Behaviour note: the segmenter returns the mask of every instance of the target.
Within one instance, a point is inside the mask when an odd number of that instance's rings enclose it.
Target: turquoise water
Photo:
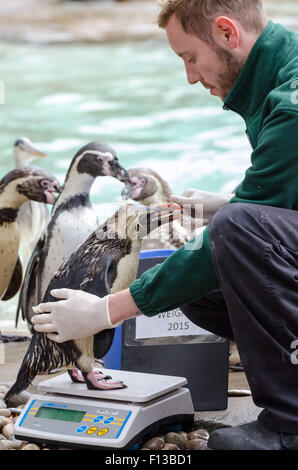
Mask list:
[[[52,171],[62,183],[71,158],[80,147],[93,140],[104,140],[118,151],[120,160],[125,167],[148,166],[160,173],[168,182],[174,192],[180,194],[189,187],[216,192],[230,192],[242,180],[244,170],[249,166],[250,148],[244,133],[245,125],[241,118],[231,112],[223,111],[221,100],[210,95],[201,85],[191,86],[187,83],[182,61],[174,55],[165,42],[148,41],[141,43],[129,43],[105,45],[61,45],[43,46],[7,44],[0,44],[0,57],[1,65],[0,80],[5,84],[5,104],[0,106],[0,176],[13,168],[12,145],[16,138],[24,135],[30,138],[44,151],[48,153],[49,158],[37,163]],[[107,177],[96,181],[92,191],[91,198],[100,220],[104,220],[113,210],[122,189],[122,183]],[[10,327],[13,323],[16,299],[0,305],[0,325]]]

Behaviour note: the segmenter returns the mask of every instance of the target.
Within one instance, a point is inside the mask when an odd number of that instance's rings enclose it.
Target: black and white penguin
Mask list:
[[[21,308],[23,319],[27,319],[30,328],[30,321],[33,314],[32,307],[40,303],[45,293],[47,287],[53,275],[61,265],[98,226],[97,217],[90,203],[90,191],[96,177],[103,176],[111,176],[125,183],[129,180],[127,172],[119,163],[116,151],[108,145],[101,142],[92,142],[80,149],[73,158],[67,173],[61,193],[54,206],[49,224],[40,238],[28,263],[20,296],[16,322],[18,318],[19,308]]]
[[[176,204],[172,205],[166,204],[148,207],[137,204],[125,204],[110,218],[95,231],[91,234],[59,269],[50,282],[42,302],[57,301],[50,294],[52,289],[64,288],[79,289],[102,297],[110,293],[114,293],[127,288],[136,277],[137,273],[142,238],[150,232],[151,228],[171,221],[180,211],[180,207]],[[114,329],[108,329],[88,338],[58,343],[51,341],[44,333],[34,332],[27,352],[22,363],[15,383],[5,396],[4,400],[8,400],[28,387],[36,375],[58,368],[67,368],[73,381],[80,380],[77,373],[73,374],[71,369],[76,368],[81,371],[83,379],[89,389],[101,389],[105,390],[125,387],[122,382],[109,382],[109,378],[94,372],[94,357],[99,358],[103,357],[109,349],[113,341]]]
[[[48,172],[42,169],[34,167],[23,167],[23,168],[12,170],[0,180],[0,264],[1,268],[0,277],[0,300],[7,300],[13,297],[19,290],[22,280],[22,265],[18,257],[20,238],[20,229],[17,220],[19,211],[22,205],[30,199],[42,203],[54,204],[55,200],[54,193],[58,191],[60,187],[56,178]]]
[[[128,170],[130,179],[127,183],[121,194],[126,199],[131,199],[147,206],[160,203],[171,203],[177,201],[173,201],[173,193],[167,182],[155,171],[149,168],[133,168]],[[179,248],[199,234],[200,230],[195,230],[193,220],[185,214],[179,220],[175,220],[172,224],[160,228],[143,240],[142,248],[143,250],[163,248],[164,249],[175,249]]]
[[[20,231],[21,235],[19,252],[23,268],[24,271],[35,246],[40,236],[50,219],[48,208],[46,204],[41,204],[35,201],[28,201],[22,205],[19,211],[18,218],[18,223],[20,227]],[[26,137],[21,137],[15,141],[13,149],[15,164],[15,168],[21,168],[30,164],[33,160],[47,157],[47,155],[36,148],[31,141],[31,140]]]

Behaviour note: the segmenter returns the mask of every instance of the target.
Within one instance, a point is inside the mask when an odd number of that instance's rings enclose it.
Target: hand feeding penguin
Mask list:
[[[173,194],[168,184],[158,173],[151,169],[147,168],[134,168],[128,170],[130,178],[122,192],[122,196],[127,199],[131,199],[147,206],[151,204],[163,203],[180,202],[172,200]],[[170,249],[175,249],[179,248],[187,242],[193,239],[201,230],[195,230],[193,221],[191,217],[183,213],[183,219],[173,221],[169,226],[162,227],[152,234],[143,240],[142,249],[146,250],[159,248]]]
[[[14,296],[18,291],[22,282],[22,265],[18,256],[20,236],[20,230],[17,221],[18,214],[20,207],[30,199],[42,203],[53,204],[55,200],[54,193],[59,191],[59,183],[53,175],[42,169],[34,167],[26,167],[18,169],[12,170],[0,180],[0,264],[1,268],[0,279],[0,300],[8,300]]]
[[[148,207],[137,204],[125,204],[110,218],[88,237],[59,269],[51,280],[42,302],[58,300],[51,296],[52,289],[67,288],[82,290],[101,297],[128,288],[131,282],[136,278],[142,238],[148,234],[152,228],[172,221],[180,212],[181,208],[176,204],[164,204]],[[80,370],[84,381],[89,389],[101,389],[106,390],[126,387],[122,382],[109,382],[107,377],[102,374],[97,374],[93,371],[94,357],[101,358],[107,353],[113,341],[114,329],[108,329],[88,338],[60,343],[52,342],[45,333],[34,332],[30,345],[21,365],[16,381],[3,399],[7,401],[27,388],[36,375],[58,368],[66,367],[72,380],[76,382],[82,380],[77,373],[73,374],[72,369],[76,368]]]
[[[20,241],[20,248],[19,250],[23,268],[24,271],[35,246],[39,238],[50,218],[48,208],[46,204],[41,204],[35,201],[28,201],[22,205],[19,211],[18,218],[18,222],[20,229],[21,236]],[[47,155],[36,148],[31,141],[31,140],[25,137],[21,137],[15,141],[13,149],[15,164],[15,168],[21,168],[30,164],[34,159],[47,157]]]
[[[54,206],[49,224],[40,238],[33,252],[28,264],[20,296],[16,319],[17,324],[20,308],[24,321],[26,318],[31,330],[30,321],[33,315],[32,307],[40,303],[52,277],[59,267],[98,226],[97,217],[90,203],[90,190],[97,176],[111,176],[125,183],[129,180],[127,172],[119,163],[116,151],[108,145],[101,142],[91,142],[79,150],[73,158],[67,173],[61,193]]]

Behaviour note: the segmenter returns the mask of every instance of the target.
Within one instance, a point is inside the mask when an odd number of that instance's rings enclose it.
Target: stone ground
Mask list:
[[[217,411],[212,411],[196,412],[195,421],[210,431],[217,427],[228,426],[233,426],[246,423],[255,420],[261,409],[255,406],[250,396],[243,397],[229,397],[227,410]],[[0,343],[0,384],[12,384],[15,380],[17,373],[23,357],[28,347],[29,342],[16,342],[14,343],[7,343],[1,346]],[[233,389],[242,390],[250,390],[244,372],[229,372],[229,390]],[[38,376],[34,382],[35,386],[31,386],[28,391],[33,392],[37,391],[36,386],[38,383],[49,378],[49,376]]]

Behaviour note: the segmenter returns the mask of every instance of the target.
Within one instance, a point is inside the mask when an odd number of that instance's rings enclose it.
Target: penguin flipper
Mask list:
[[[37,276],[39,268],[40,259],[46,243],[46,232],[44,232],[39,239],[29,260],[25,273],[23,283],[20,294],[16,314],[16,326],[18,321],[20,310],[22,313],[22,319],[30,324],[31,324],[31,319],[34,314],[32,310],[32,307],[39,303],[37,297],[38,293]]]
[[[110,288],[114,280],[114,275],[110,273],[116,273],[117,267],[115,260],[109,256],[105,256],[101,261],[100,266],[99,264],[96,274],[93,273],[93,280],[88,285],[83,287],[83,290],[98,296],[103,297],[111,293]],[[109,350],[113,342],[115,331],[115,329],[108,329],[100,332],[94,335],[94,344],[93,349],[95,359],[101,359]],[[81,286],[82,289],[82,283]]]
[[[9,285],[4,295],[1,300],[6,301],[10,299],[16,295],[20,288],[22,283],[23,271],[21,262],[19,257],[18,257],[16,265]]]

